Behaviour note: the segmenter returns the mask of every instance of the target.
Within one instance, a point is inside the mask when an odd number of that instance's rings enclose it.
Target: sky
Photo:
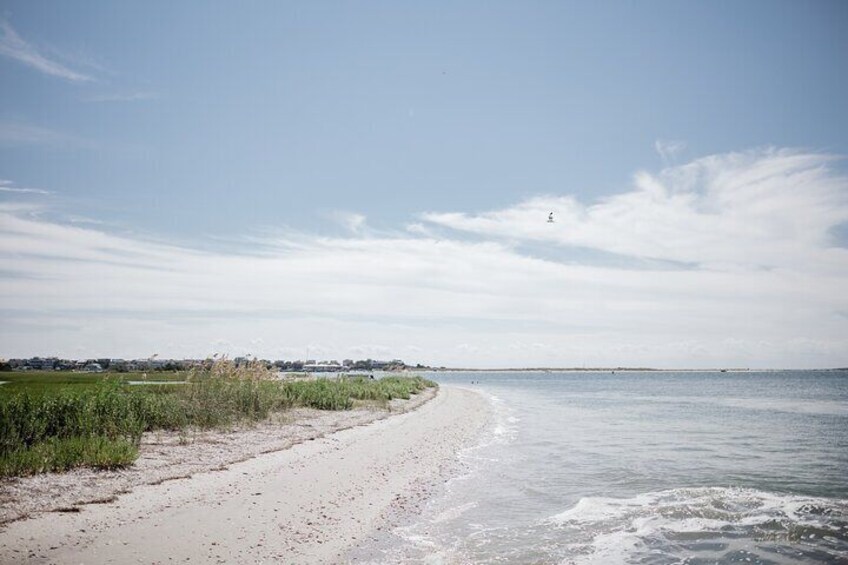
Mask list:
[[[485,368],[602,366],[800,368],[848,366],[848,5],[842,1],[589,2],[82,2],[0,2],[0,357],[206,357],[218,353],[280,359],[400,358],[409,363]]]

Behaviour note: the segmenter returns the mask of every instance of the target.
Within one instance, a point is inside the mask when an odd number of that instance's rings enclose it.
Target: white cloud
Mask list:
[[[74,215],[70,215],[66,218],[69,223],[75,224],[88,224],[92,225],[105,226],[106,222],[99,220],[82,216]]]
[[[536,197],[511,208],[474,215],[461,213],[423,215],[426,221],[457,230],[516,241],[549,243],[564,248],[587,248],[639,259],[653,259],[691,263],[714,268],[765,268],[786,267],[822,270],[846,265],[846,250],[829,247],[830,229],[848,219],[848,179],[829,169],[833,156],[779,150],[765,150],[705,157],[682,166],[666,168],[656,175],[645,172],[638,173],[630,190],[588,205],[567,196]],[[546,223],[547,213],[555,212],[556,223]]]
[[[262,255],[205,251],[111,234],[99,228],[52,222],[18,208],[0,206],[0,294],[3,298],[2,355],[75,354],[79,347],[111,355],[195,356],[223,352],[274,357],[284,352],[342,359],[360,351],[371,356],[405,355],[408,362],[480,366],[597,365],[704,366],[827,366],[848,364],[848,302],[848,260],[843,249],[832,247],[826,235],[828,227],[847,220],[844,179],[828,169],[827,156],[778,151],[713,156],[654,175],[640,174],[630,191],[588,206],[570,197],[540,197],[505,210],[481,214],[429,214],[426,222],[460,230],[437,238],[425,230],[404,234],[358,233],[365,219],[350,222],[351,234],[343,237],[288,233],[264,238]],[[684,262],[691,267],[603,263],[566,256],[575,245],[616,253],[633,260],[648,256]],[[542,259],[530,245],[567,252],[563,259]],[[557,210],[558,223],[546,224],[548,210]]]
[[[678,155],[686,149],[686,143],[678,140],[667,140],[657,139],[654,144],[655,149],[663,161],[667,165],[673,162]]]
[[[0,215],[5,214],[16,214],[26,216],[32,216],[41,212],[44,208],[42,206],[31,201],[0,201]],[[0,225],[0,233],[2,233],[2,225]]]
[[[331,219],[344,228],[344,229],[353,234],[360,234],[367,228],[366,217],[361,214],[343,211],[335,211],[330,214]]]
[[[19,194],[31,194],[48,195],[53,193],[46,190],[34,188],[28,188],[14,187],[12,181],[6,180],[0,180],[0,192],[14,193]]]
[[[421,223],[416,222],[414,223],[410,223],[405,226],[406,231],[412,234],[427,236],[433,235],[433,230]]]
[[[69,68],[62,64],[46,57],[33,46],[22,39],[9,22],[4,19],[0,19],[0,54],[13,59],[45,74],[62,78],[74,82],[84,82],[93,81],[92,77]]]

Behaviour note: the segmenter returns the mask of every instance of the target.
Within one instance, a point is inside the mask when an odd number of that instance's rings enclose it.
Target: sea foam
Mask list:
[[[561,530],[572,554],[564,563],[658,562],[663,563],[694,557],[713,560],[717,562],[749,559],[756,562],[767,558],[769,562],[784,563],[802,562],[810,557],[820,560],[848,558],[848,501],[772,493],[746,488],[705,487],[701,488],[684,488],[638,494],[629,498],[583,497],[572,507],[543,521],[547,525]]]

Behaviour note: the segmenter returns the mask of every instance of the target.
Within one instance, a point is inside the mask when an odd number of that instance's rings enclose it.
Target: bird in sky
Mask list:
[[[550,223],[554,223],[554,213],[550,211],[547,222]]]

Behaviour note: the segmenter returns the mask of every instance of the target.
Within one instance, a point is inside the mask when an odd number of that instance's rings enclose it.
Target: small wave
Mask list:
[[[458,538],[451,534],[458,524],[471,525],[467,518],[479,505],[477,498],[469,499],[463,487],[478,477],[482,469],[490,468],[499,463],[501,456],[501,447],[512,442],[516,436],[520,419],[514,416],[515,410],[501,398],[485,390],[473,389],[478,393],[483,394],[487,399],[491,408],[489,420],[474,444],[461,449],[458,454],[460,466],[459,471],[444,483],[444,490],[437,496],[429,500],[419,518],[413,522],[393,529],[391,535],[400,542],[388,549],[377,562],[397,563],[410,561],[430,564],[453,563],[466,563],[474,560],[465,557],[462,549],[466,536]]]
[[[484,392],[488,398],[492,409],[492,419],[487,431],[481,437],[479,443],[466,451],[465,455],[479,451],[494,444],[498,444],[509,443],[515,438],[518,428],[517,424],[521,419],[514,416],[514,409],[510,406],[501,398],[493,394]]]
[[[570,397],[575,398],[625,401],[629,403],[663,403],[679,405],[684,404],[704,404],[749,410],[760,410],[764,411],[841,416],[848,416],[848,402],[824,398],[812,399],[773,397],[726,397],[683,395],[660,396],[634,395],[623,393],[612,393],[605,391],[597,392],[571,393]]]
[[[456,484],[466,482],[476,475],[483,466],[495,463],[499,460],[497,454],[491,452],[490,448],[509,443],[516,437],[518,419],[513,417],[513,409],[506,404],[503,400],[493,394],[478,389],[475,391],[485,395],[490,403],[492,415],[488,425],[481,433],[476,443],[460,450],[457,455],[463,470],[446,482],[447,497],[449,498]]]
[[[822,399],[814,399],[764,398],[727,398],[725,399],[714,399],[715,403],[734,408],[808,414],[814,414],[840,416],[848,416],[848,403],[842,401]]]
[[[439,514],[432,518],[431,523],[435,524],[459,518],[461,515],[477,506],[477,502],[469,502],[461,505],[448,508],[440,512]]]
[[[588,497],[580,499],[573,507],[548,519],[544,523],[559,529],[568,541],[569,554],[564,563],[585,563],[672,562],[688,557],[698,557],[718,562],[735,560],[766,561],[775,563],[824,562],[848,558],[848,501],[771,493],[751,489],[714,487],[710,488],[686,488],[640,494],[630,498]]]

